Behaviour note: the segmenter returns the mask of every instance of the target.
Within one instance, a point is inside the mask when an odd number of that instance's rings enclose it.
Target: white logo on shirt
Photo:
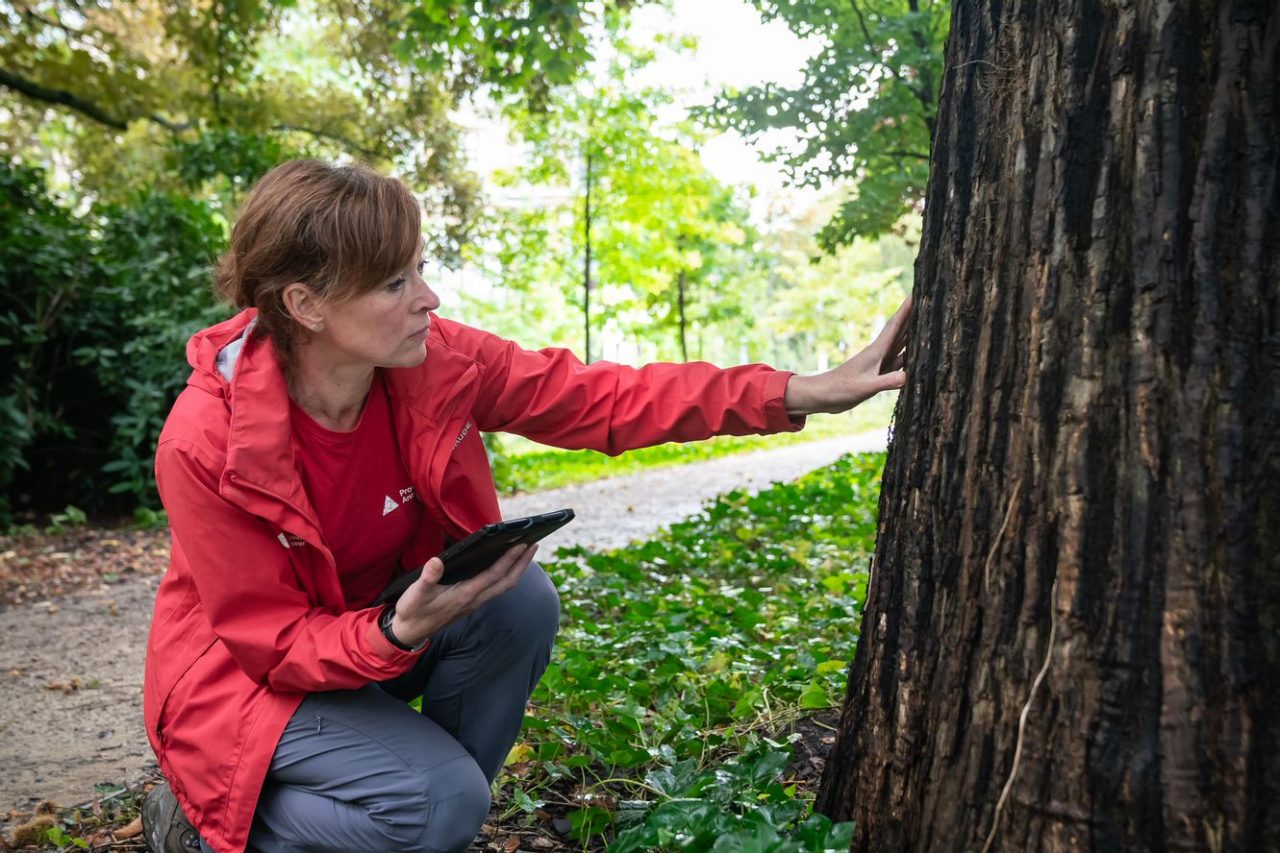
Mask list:
[[[307,543],[303,538],[294,534],[288,534],[282,532],[278,534],[277,540],[287,549],[303,546]]]
[[[385,496],[384,505],[382,514],[385,516],[397,509],[401,505],[389,496]]]

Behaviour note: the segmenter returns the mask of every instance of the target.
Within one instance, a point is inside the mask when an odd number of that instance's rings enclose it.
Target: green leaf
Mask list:
[[[800,696],[799,701],[801,707],[808,709],[818,709],[830,707],[832,702],[821,682],[815,680],[810,682]]]
[[[538,809],[543,807],[546,804],[541,800],[535,800],[518,786],[512,789],[512,799],[514,804],[520,809],[527,814],[531,814]]]
[[[568,815],[571,825],[570,837],[580,841],[603,833],[613,822],[612,813],[596,805],[571,811]]]

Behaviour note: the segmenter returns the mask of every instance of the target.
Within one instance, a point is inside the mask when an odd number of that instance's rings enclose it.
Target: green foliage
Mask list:
[[[57,535],[68,529],[83,527],[87,522],[87,517],[84,511],[72,505],[67,505],[62,512],[51,515],[50,522],[44,531],[50,535]]]
[[[64,505],[69,497],[91,511],[110,507],[110,493],[128,493],[131,504],[154,505],[151,458],[162,422],[185,379],[183,355],[186,339],[199,327],[226,314],[215,306],[208,284],[210,266],[224,239],[224,223],[206,204],[178,196],[138,193],[127,203],[93,205],[75,212],[70,202],[47,192],[40,170],[0,164],[0,285],[7,300],[0,316],[0,366],[6,381],[0,402],[0,521],[14,508],[46,510]]]
[[[103,469],[111,475],[111,493],[128,493],[143,506],[155,506],[153,463],[154,450],[164,419],[186,381],[185,346],[192,333],[225,317],[228,309],[215,302],[209,283],[212,265],[224,242],[225,226],[204,204],[178,196],[144,194],[129,206],[114,206],[104,209],[100,259],[111,286],[111,308],[118,313],[118,325],[109,335],[79,348],[75,354],[111,380],[121,401],[110,413],[111,437],[108,451],[110,460]]]
[[[404,35],[398,46],[404,58],[426,73],[451,75],[454,87],[484,85],[502,92],[522,94],[533,111],[544,110],[552,87],[571,83],[592,55],[586,29],[594,20],[613,21],[644,0],[621,0],[592,4],[578,0],[482,0],[478,2],[439,0],[433,3],[401,3]]]
[[[213,0],[204,4],[163,0],[102,0],[88,5],[68,0],[35,0],[18,4],[0,4],[0,154],[60,167],[74,190],[108,201],[124,201],[139,189],[192,192],[231,207],[255,178],[283,159],[304,155],[328,159],[355,158],[397,171],[418,190],[436,226],[429,235],[429,248],[447,263],[455,263],[476,209],[477,181],[465,166],[459,128],[449,113],[478,90],[539,109],[556,87],[574,80],[592,55],[586,34],[593,28],[613,29],[639,0],[607,0],[603,3],[497,0],[475,3],[398,0]]]
[[[807,814],[808,804],[796,799],[777,779],[789,760],[790,754],[767,741],[750,738],[744,751],[728,758],[723,764],[698,772],[692,760],[646,774],[645,781],[668,798],[642,815],[631,818],[637,825],[622,831],[608,847],[609,853],[639,853],[643,851],[672,849],[724,853],[843,853],[851,847],[854,823],[834,824],[822,814]]]
[[[277,164],[287,158],[287,151],[279,139],[264,134],[244,132],[228,128],[216,128],[195,139],[175,141],[171,155],[172,167],[183,182],[191,187],[200,187],[221,177],[228,177],[235,186],[247,187]]]
[[[83,838],[71,836],[61,826],[54,825],[45,830],[45,842],[54,845],[60,849],[68,848],[89,849],[89,843]]]
[[[140,529],[163,530],[167,529],[169,524],[167,514],[163,509],[154,509],[144,506],[140,506],[134,509],[133,518],[133,523],[136,528]]]
[[[563,779],[576,780],[583,806],[570,816],[581,837],[619,829],[614,850],[847,850],[850,827],[832,828],[820,818],[807,818],[808,804],[796,786],[778,778],[789,761],[786,743],[754,732],[777,729],[809,708],[830,706],[843,692],[850,653],[855,646],[873,542],[883,453],[844,458],[793,483],[776,485],[755,495],[734,491],[708,504],[701,513],[650,540],[608,554],[563,548],[547,566],[560,591],[563,618],[555,655],[534,696],[518,753],[534,760],[520,785],[528,798]]]
[[[10,485],[20,472],[37,479],[46,475],[40,451],[46,446],[68,442],[76,437],[73,423],[82,406],[89,409],[102,407],[104,395],[91,371],[84,370],[71,356],[72,343],[106,324],[106,318],[71,307],[84,300],[91,300],[98,281],[89,228],[54,198],[45,195],[42,174],[37,170],[0,164],[0,290],[4,300],[0,318],[0,508],[0,522],[8,522]],[[60,464],[82,472],[84,461],[69,452]]]
[[[918,217],[909,217],[899,224],[899,234],[887,234],[875,240],[858,238],[819,257],[807,223],[769,235],[766,258],[772,290],[761,322],[790,346],[818,355],[818,370],[850,358],[871,340],[874,324],[888,318],[910,291],[919,227]],[[809,213],[815,217],[825,216],[829,208],[822,206]]]
[[[793,88],[772,84],[723,93],[701,115],[715,126],[734,128],[751,138],[773,129],[792,130],[800,139],[796,148],[775,150],[769,156],[782,164],[796,183],[813,187],[837,180],[853,180],[856,195],[842,205],[818,237],[828,252],[858,236],[873,238],[890,231],[906,212],[920,207],[927,181],[930,149],[942,79],[944,46],[950,19],[950,4],[935,0],[823,0],[803,3],[751,0],[765,19],[781,21],[800,37],[818,40],[819,49],[806,65],[804,82]]]
[[[553,314],[557,341],[583,340],[588,285],[586,259],[590,254],[589,309],[593,341],[605,329],[644,345],[644,360],[700,358],[702,336],[735,338],[737,329],[752,322],[751,276],[754,236],[742,198],[707,172],[696,150],[702,139],[687,127],[663,125],[657,113],[670,100],[664,92],[636,87],[631,80],[653,57],[627,43],[618,41],[611,64],[589,84],[557,94],[546,114],[514,109],[507,113],[530,154],[527,162],[499,176],[509,191],[542,197],[547,202],[533,206],[522,201],[494,210],[475,259],[488,277],[526,305],[540,306],[542,318]],[[469,306],[488,325],[509,307],[501,298],[490,304]],[[588,361],[601,355],[595,342]],[[500,329],[520,338],[519,329]]]

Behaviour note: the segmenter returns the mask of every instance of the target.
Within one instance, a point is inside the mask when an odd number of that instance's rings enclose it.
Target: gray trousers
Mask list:
[[[440,631],[412,669],[395,679],[354,690],[312,693],[303,701],[280,738],[257,807],[248,847],[257,851],[464,851],[477,834],[490,806],[490,786],[520,732],[527,700],[548,663],[559,619],[558,593],[542,568],[532,563],[515,587]],[[423,697],[421,715],[405,703],[419,695]]]

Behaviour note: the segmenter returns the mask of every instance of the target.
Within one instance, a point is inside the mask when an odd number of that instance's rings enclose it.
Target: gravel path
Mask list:
[[[95,784],[133,782],[155,766],[142,726],[141,683],[146,638],[158,577],[146,577],[63,598],[48,607],[18,607],[0,613],[0,771],[0,823],[6,811],[49,798],[64,806],[89,801]],[[546,540],[541,554],[551,554],[557,546],[579,544],[601,549],[618,547],[696,512],[707,498],[738,488],[759,489],[774,481],[792,479],[847,452],[883,449],[884,435],[878,432],[789,446],[504,499],[502,508],[507,518],[573,506],[578,519]]]

